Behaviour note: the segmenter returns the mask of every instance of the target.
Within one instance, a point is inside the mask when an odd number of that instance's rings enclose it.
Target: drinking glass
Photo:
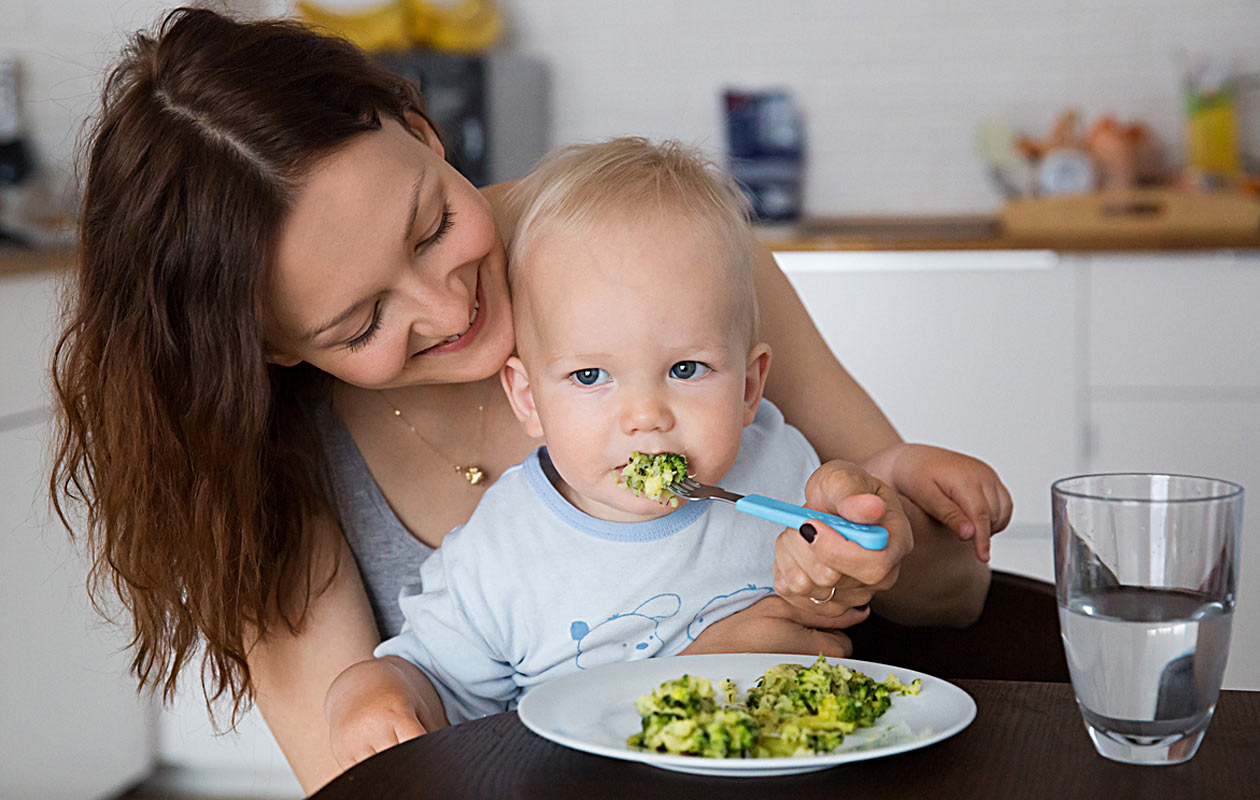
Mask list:
[[[1052,484],[1056,588],[1062,635],[1076,699],[1097,752],[1108,759],[1133,764],[1177,764],[1194,757],[1216,705],[1227,659],[1239,556],[1243,490],[1238,484],[1209,478],[1155,474],[1100,474],[1065,478]]]

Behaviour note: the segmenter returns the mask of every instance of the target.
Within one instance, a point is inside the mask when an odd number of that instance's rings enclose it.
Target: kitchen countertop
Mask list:
[[[756,225],[757,239],[774,251],[911,251],[978,250],[1133,251],[1228,249],[1260,249],[1260,231],[1248,236],[1172,235],[1132,238],[1063,236],[1014,238],[1006,234],[997,214],[923,217],[828,217],[806,218],[797,223],[784,225]]]
[[[1051,250],[1063,252],[1120,251],[1163,251],[1229,249],[1260,249],[1260,232],[1253,236],[1170,236],[1127,239],[1066,237],[1016,238],[1005,235],[998,215],[958,215],[954,216],[820,217],[806,218],[796,223],[776,225],[758,224],[755,228],[757,238],[770,249],[777,252],[802,251],[942,251]],[[0,246],[0,276],[64,269],[74,263],[74,247],[67,245],[27,249]]]
[[[73,265],[75,252],[72,247],[62,246],[43,248],[22,248],[11,246],[0,247],[0,277],[33,273],[48,270],[61,270]]]

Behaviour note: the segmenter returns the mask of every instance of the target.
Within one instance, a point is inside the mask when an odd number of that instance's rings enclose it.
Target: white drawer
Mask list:
[[[62,272],[36,272],[11,275],[0,275],[0,426],[5,426],[6,417],[11,422],[16,415],[48,407],[49,360],[58,327],[58,282]]]
[[[1260,253],[1155,254],[1095,256],[1089,259],[1089,384],[1093,387],[1157,387],[1227,389],[1260,389]]]
[[[1096,402],[1090,404],[1093,450],[1089,463],[1090,472],[1139,471],[1193,474],[1235,481],[1244,487],[1243,535],[1239,565],[1237,600],[1225,688],[1260,690],[1260,505],[1254,502],[1260,491],[1260,461],[1255,454],[1260,451],[1260,402],[1210,402],[1137,400]]]

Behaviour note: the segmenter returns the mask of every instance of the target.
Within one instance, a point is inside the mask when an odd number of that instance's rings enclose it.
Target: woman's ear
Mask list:
[[[265,348],[263,353],[265,362],[267,363],[285,367],[291,367],[301,363],[302,359],[298,357],[269,348]]]
[[[405,110],[404,115],[409,127],[415,135],[440,156],[445,159],[444,147],[441,140],[431,122],[422,115],[412,110]]]
[[[771,348],[767,343],[761,342],[753,346],[749,353],[746,369],[743,404],[744,408],[744,426],[753,423],[764,389],[772,356]]]
[[[528,374],[520,358],[516,356],[511,356],[500,372],[501,381],[513,412],[524,427],[526,434],[532,438],[543,438],[543,431],[532,393]]]

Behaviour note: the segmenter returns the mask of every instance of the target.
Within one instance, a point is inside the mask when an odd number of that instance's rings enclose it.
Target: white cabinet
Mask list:
[[[148,773],[156,759],[154,710],[135,690],[135,683],[127,674],[126,636],[118,629],[105,625],[89,606],[84,586],[87,569],[47,506],[47,445],[51,432],[42,388],[53,303],[53,278],[43,274],[0,277],[0,447],[0,607],[0,703],[0,797],[78,800],[111,796]]]
[[[983,458],[998,471],[1014,497],[1014,531],[1049,531],[1049,484],[1057,478],[1080,470],[1081,411],[1077,389],[1078,316],[1076,267],[1047,252],[934,253],[781,253],[775,254],[834,353],[881,407],[906,440],[936,444]]]
[[[1237,602],[1225,687],[1260,689],[1260,503],[1260,368],[1260,255],[1249,253],[1218,253],[1179,255],[1098,255],[1088,258],[1089,382],[1084,388],[1088,410],[1091,471],[1155,471],[1203,475],[1240,482],[1246,490]]]
[[[49,352],[57,299],[56,282],[46,271],[5,276],[0,274],[0,388],[0,425],[14,425],[19,422],[13,416],[21,414],[24,422],[34,421],[31,410],[45,407]]]
[[[1189,389],[1197,399],[1206,400],[1238,394],[1240,389],[1250,390],[1250,400],[1260,400],[1260,256],[1220,252],[1179,255],[1154,254],[1096,255],[1088,258],[1089,388],[1092,396],[1148,398],[1173,393],[1186,397]]]
[[[1245,512],[1238,598],[1226,687],[1260,690],[1260,483],[1260,253],[1208,252],[1057,255],[1028,252],[849,252],[775,254],[834,352],[881,406],[907,440],[935,443],[982,457],[996,468],[1015,497],[1014,524],[993,542],[993,567],[1053,581],[1049,488],[1055,478],[1088,471],[1163,471],[1206,475],[1240,482],[1252,495]]]

